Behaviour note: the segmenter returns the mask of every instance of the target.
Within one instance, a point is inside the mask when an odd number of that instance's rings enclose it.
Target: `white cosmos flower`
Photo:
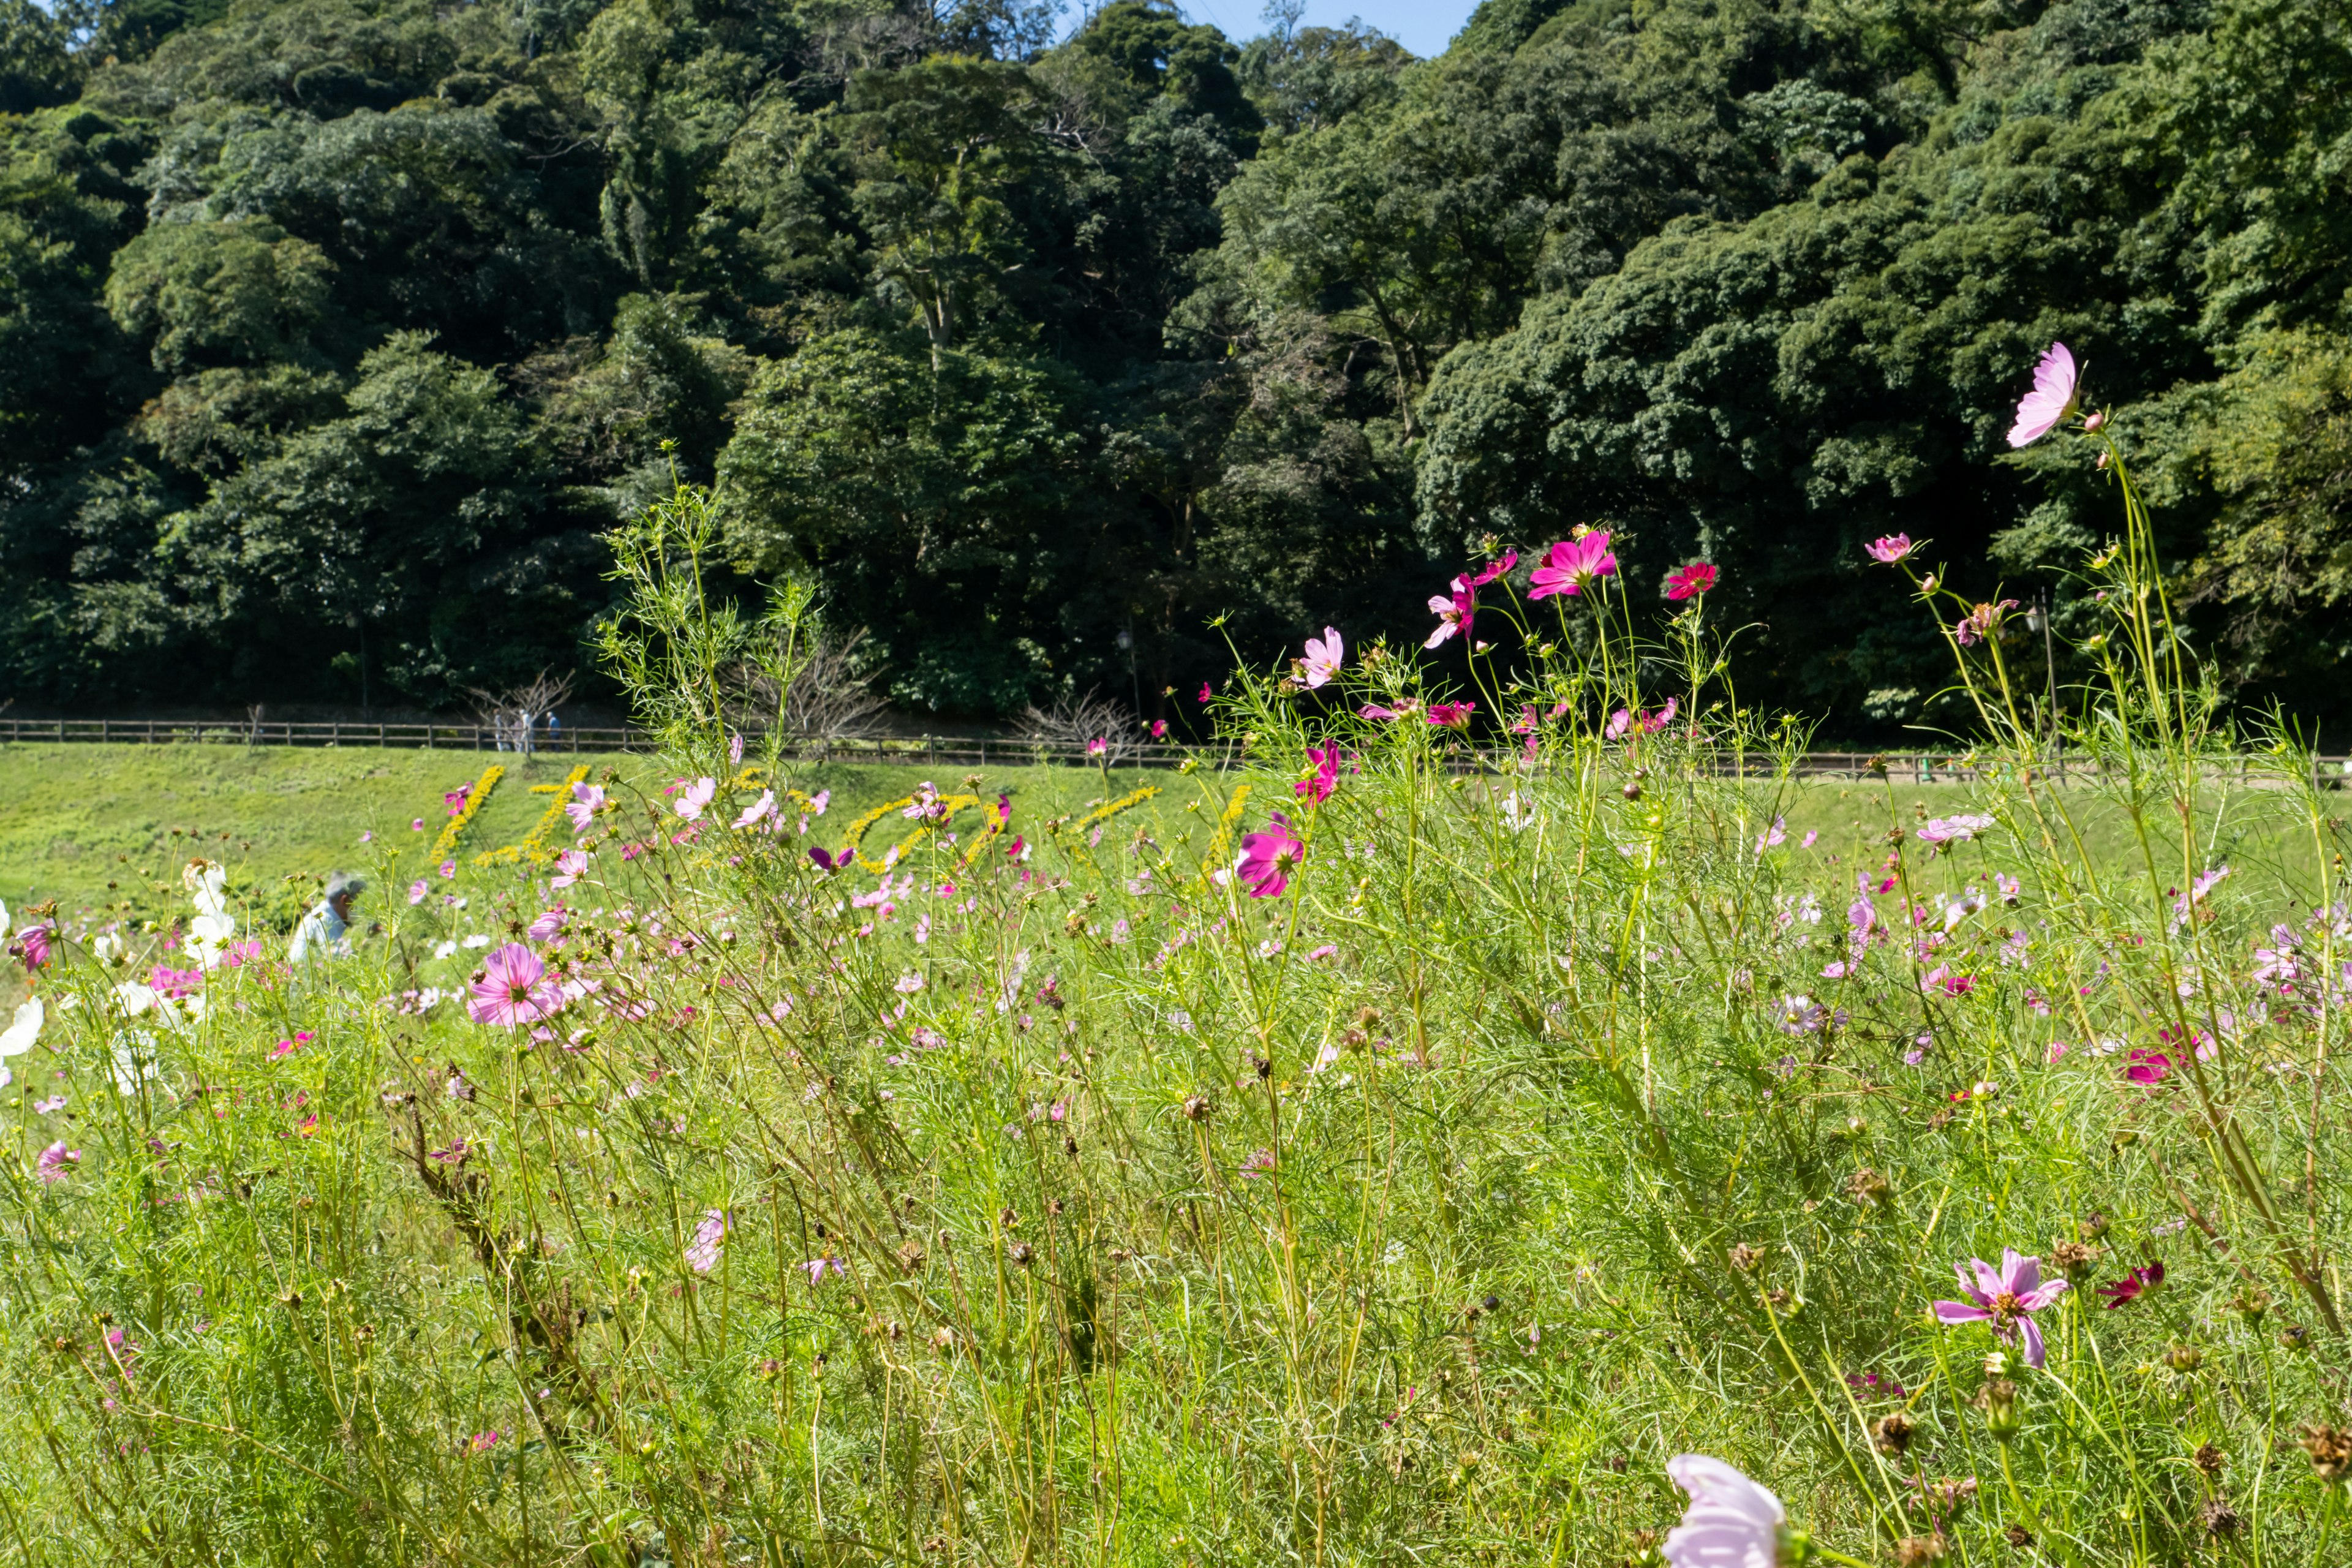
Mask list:
[[[1782,1561],[1787,1522],[1786,1510],[1776,1496],[1727,1463],[1706,1455],[1684,1454],[1670,1459],[1665,1467],[1671,1479],[1689,1494],[1691,1500],[1680,1524],[1667,1535],[1663,1551],[1671,1568],[1777,1568]]]
[[[36,995],[19,1005],[15,1011],[12,1023],[0,1036],[0,1058],[13,1058],[29,1050],[37,1038],[45,1019],[45,1011],[43,1000]],[[5,1087],[13,1081],[13,1071],[0,1062],[0,1087]]]

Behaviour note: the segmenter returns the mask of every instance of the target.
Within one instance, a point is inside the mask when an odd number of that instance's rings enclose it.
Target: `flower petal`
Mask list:
[[[2021,1257],[2014,1248],[2004,1248],[2001,1276],[2003,1287],[2012,1294],[2022,1297],[2034,1290],[2041,1281],[2040,1258]]]
[[[1933,1310],[1938,1321],[1949,1324],[1990,1320],[1993,1315],[1987,1308],[1958,1302],[1939,1300],[1933,1303]]]
[[[2045,1355],[2043,1337],[2031,1316],[2019,1319],[2024,1343],[2025,1359],[2028,1365],[2038,1370],[2043,1367]]]

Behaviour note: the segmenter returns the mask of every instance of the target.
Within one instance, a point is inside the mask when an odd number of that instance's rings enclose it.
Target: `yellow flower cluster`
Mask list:
[[[1215,833],[1201,862],[1202,880],[1225,862],[1234,829],[1244,815],[1252,788],[1251,784],[1244,783],[1237,785],[1220,820]]]
[[[514,863],[526,859],[537,865],[553,859],[558,851],[547,845],[546,838],[558,821],[562,820],[572,786],[584,780],[591,770],[587,763],[576,766],[561,784],[530,785],[530,794],[549,794],[555,797],[530,835],[520,842],[477,855],[472,862],[478,866]]]
[[[486,770],[468,793],[457,814],[450,818],[436,840],[429,853],[429,858],[436,862],[445,859],[454,851],[461,836],[490,795],[504,773],[503,766],[492,764]]]

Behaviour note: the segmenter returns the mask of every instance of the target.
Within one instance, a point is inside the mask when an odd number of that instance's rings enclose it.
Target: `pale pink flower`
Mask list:
[[[1359,709],[1359,716],[1367,720],[1386,721],[1406,718],[1419,710],[1417,703],[1409,699],[1402,700],[1396,707],[1374,704],[1365,704]]]
[[[606,799],[603,787],[584,783],[574,783],[572,788],[572,799],[563,808],[576,833],[586,832],[593,817],[604,805]]]
[[[722,1242],[730,1227],[730,1216],[724,1209],[706,1210],[706,1216],[685,1250],[685,1261],[697,1273],[708,1273],[717,1265]]]
[[[425,879],[418,879],[411,883],[407,890],[408,902],[412,907],[421,903],[427,895],[428,884]]]
[[[1106,757],[1108,752],[1108,738],[1098,737],[1088,740],[1086,745],[1086,754],[1091,760],[1097,760]]]
[[[2001,625],[2006,611],[2017,607],[2017,600],[2003,600],[1997,603],[1980,603],[1954,625],[1954,636],[1961,646],[1974,646],[1988,637]]]
[[[1617,560],[1610,549],[1611,536],[1607,531],[1593,530],[1576,540],[1558,542],[1549,548],[1547,564],[1538,568],[1531,574],[1530,600],[1564,594],[1576,595],[1617,572]]]
[[[821,1285],[828,1271],[837,1278],[845,1278],[847,1273],[845,1262],[828,1253],[805,1261],[802,1267],[809,1273],[812,1288]]]
[[[745,829],[754,826],[764,818],[771,818],[777,809],[773,789],[766,789],[753,805],[747,808],[734,820],[732,826],[737,829]]]
[[[1605,738],[1612,740],[1621,739],[1629,732],[1633,723],[1633,714],[1629,709],[1621,708],[1613,713],[1604,728]]]
[[[556,874],[550,879],[551,886],[558,890],[570,886],[585,877],[591,857],[586,852],[574,848],[562,851],[556,857]]]
[[[45,1184],[52,1184],[64,1178],[81,1158],[81,1151],[69,1149],[60,1141],[45,1148],[37,1157],[37,1165],[40,1180]]]
[[[1908,559],[1917,548],[1906,533],[1895,533],[1878,538],[1865,546],[1866,552],[1874,560],[1882,563],[1894,564]]]
[[[1684,601],[1713,590],[1718,583],[1718,570],[1713,564],[1703,562],[1694,562],[1669,574],[1665,596],[1672,601]]]
[[[1304,679],[1308,689],[1318,689],[1338,676],[1344,661],[1345,645],[1341,635],[1333,627],[1326,626],[1324,639],[1308,638],[1305,644],[1305,657],[1302,662]]]
[[[488,954],[481,977],[472,982],[468,1012],[474,1022],[509,1026],[539,1023],[559,1012],[565,1003],[560,984],[549,975],[542,962],[527,945],[510,942]]]
[[[1433,595],[1427,601],[1429,609],[1439,616],[1439,624],[1425,641],[1424,647],[1432,650],[1458,634],[1468,632],[1475,621],[1475,591],[1465,577],[1457,576],[1452,581],[1450,595]]]
[[[730,732],[729,750],[730,765],[740,768],[744,752],[744,741],[740,732]]]
[[[2044,1363],[2043,1339],[2031,1314],[2055,1302],[2069,1289],[2065,1279],[2041,1280],[2041,1258],[2022,1257],[2013,1248],[2007,1248],[1999,1272],[1979,1258],[1955,1265],[1966,1302],[1937,1300],[1933,1308],[1937,1320],[1948,1325],[1979,1321],[1990,1322],[1997,1337],[2008,1343],[2022,1339],[2027,1364],[2039,1370]]]
[[[1681,1454],[1666,1462],[1667,1474],[1691,1499],[1680,1522],[1664,1539],[1664,1556],[1672,1568],[1776,1568],[1783,1560],[1788,1521],[1785,1509],[1775,1495],[1727,1463],[1705,1455]]]
[[[454,859],[448,859],[440,863],[436,869],[438,875],[445,879],[453,879],[457,872],[457,865]]]
[[[559,904],[545,910],[527,929],[527,933],[534,942],[546,942],[562,931],[568,922],[569,913],[565,907]]]
[[[2021,400],[2008,440],[2012,448],[2021,448],[2048,434],[2074,412],[2077,399],[2077,369],[2072,353],[2063,342],[2053,342],[2034,369],[2034,388]]]
[[[1286,889],[1291,870],[1303,860],[1304,843],[1292,835],[1289,825],[1283,813],[1272,813],[1266,832],[1245,835],[1234,872],[1255,899],[1279,896]]]
[[[716,780],[705,775],[690,783],[683,780],[677,781],[678,797],[674,806],[675,814],[681,819],[691,822],[698,819],[714,799],[717,789]]]

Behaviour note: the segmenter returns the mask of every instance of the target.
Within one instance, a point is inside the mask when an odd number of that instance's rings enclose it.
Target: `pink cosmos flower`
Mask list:
[[[2044,1342],[2031,1313],[2053,1304],[2069,1288],[2065,1279],[2041,1280],[2041,1258],[2022,1257],[2012,1248],[2007,1248],[1999,1272],[1979,1258],[1955,1266],[1967,1302],[1937,1300],[1933,1309],[1938,1321],[1948,1325],[1972,1321],[1990,1321],[1997,1337],[2008,1343],[2022,1338],[2027,1363],[2037,1370],[2044,1364]]]
[[[1564,594],[1576,595],[1617,571],[1617,560],[1610,550],[1611,535],[1607,531],[1594,530],[1575,540],[1557,542],[1549,548],[1547,565],[1537,568],[1531,575],[1530,600]]]
[[[1948,818],[1932,818],[1916,832],[1916,837],[1931,844],[1940,845],[1952,842],[1965,842],[1995,825],[1995,818],[1986,815],[1960,815]]]
[[[560,889],[572,885],[583,878],[588,868],[590,857],[586,852],[574,848],[560,852],[556,859],[556,874],[550,879],[551,888]]]
[[[1272,813],[1266,832],[1245,835],[1234,872],[1255,899],[1279,896],[1286,889],[1291,870],[1304,859],[1304,843],[1294,836],[1283,813]]]
[[[1418,704],[1411,700],[1404,700],[1394,707],[1367,703],[1359,709],[1359,717],[1373,721],[1392,721],[1406,718],[1418,710]]]
[[[1252,1152],[1242,1163],[1237,1173],[1243,1180],[1255,1180],[1260,1174],[1272,1173],[1277,1169],[1276,1156],[1270,1148],[1259,1148]]]
[[[502,1439],[503,1433],[496,1428],[473,1435],[463,1442],[463,1451],[469,1455],[477,1455],[486,1452]]]
[[[1106,756],[1108,752],[1108,744],[1107,738],[1098,737],[1088,740],[1086,746],[1086,753],[1089,759],[1100,759]]]
[[[69,1149],[60,1141],[45,1148],[37,1157],[37,1167],[40,1179],[45,1184],[62,1180],[79,1162],[81,1156],[81,1151]]]
[[[604,805],[606,799],[603,787],[583,783],[575,783],[572,787],[572,799],[564,807],[565,814],[572,822],[575,834],[586,832],[593,817]]]
[[[1311,949],[1307,955],[1308,962],[1318,962],[1337,957],[1339,951],[1338,945],[1330,943],[1326,943]]]
[[[481,977],[472,983],[468,1012],[474,1022],[509,1026],[539,1023],[559,1012],[565,1003],[561,985],[549,975],[541,959],[522,943],[508,943],[487,955]]]
[[[527,928],[527,933],[532,940],[543,942],[561,932],[568,923],[569,912],[565,907],[559,904],[547,909]]]
[[[1312,776],[1294,784],[1294,794],[1319,805],[1334,793],[1340,750],[1336,745],[1328,747],[1308,747],[1307,759],[1316,765]]]
[[[730,732],[729,750],[730,765],[740,768],[744,752],[744,741],[740,732]]]
[[[1692,1500],[1680,1522],[1665,1538],[1663,1555],[1671,1568],[1772,1568],[1787,1559],[1782,1550],[1787,1530],[1786,1510],[1775,1495],[1722,1460],[1702,1455],[1683,1453],[1667,1461],[1667,1474]]]
[[[718,1262],[720,1247],[730,1226],[730,1217],[724,1209],[712,1209],[706,1212],[706,1216],[685,1251],[685,1259],[692,1269],[698,1273],[709,1273]]]
[[[419,817],[412,820],[412,831],[420,832],[425,829],[425,820]]]
[[[1996,603],[1979,604],[1955,624],[1954,634],[1957,641],[1964,647],[1976,645],[1990,636],[2001,624],[2006,611],[2017,607],[2017,600],[2005,600]]]
[[[437,873],[443,879],[453,879],[457,872],[457,865],[454,859],[446,859],[436,868]]]
[[[1452,580],[1450,595],[1433,595],[1428,601],[1429,609],[1439,616],[1439,624],[1425,641],[1424,647],[1432,650],[1460,633],[1467,633],[1475,622],[1475,591],[1465,577],[1457,576]]]
[[[673,806],[677,816],[683,820],[691,822],[698,819],[713,800],[717,788],[716,781],[711,777],[704,776],[689,783],[684,780],[677,781],[678,798]]]
[[[1866,545],[1864,550],[1873,559],[1882,563],[1895,564],[1909,558],[1917,548],[1906,533],[1895,533],[1881,537]]]
[[[1150,738],[1155,741],[1163,741],[1169,729],[1168,721],[1162,718],[1152,721],[1150,730]]]
[[[1339,673],[1344,659],[1345,648],[1344,640],[1336,628],[1326,626],[1324,639],[1308,638],[1305,644],[1305,657],[1302,662],[1304,679],[1308,689],[1316,689],[1327,683]]]
[[[738,830],[752,827],[764,818],[772,818],[775,812],[775,796],[772,789],[763,790],[758,800],[751,806],[747,808],[734,820],[732,826]]]
[[[1666,595],[1670,601],[1684,601],[1713,590],[1717,585],[1718,573],[1717,566],[1704,562],[1694,562],[1670,574],[1667,584]]]
[[[37,924],[20,931],[7,950],[23,963],[28,973],[39,970],[48,963],[52,943],[47,926]]]
[[[2074,411],[2077,399],[2077,369],[2072,353],[2063,343],[2053,342],[2035,367],[2033,390],[2021,399],[2008,440],[2012,448],[2021,448],[2049,433]]]
[[[2168,1076],[2173,1065],[2172,1058],[2167,1054],[2146,1047],[2134,1047],[2128,1053],[2125,1076],[2130,1082],[2152,1089]]]
[[[1509,551],[1498,559],[1491,561],[1469,580],[1469,587],[1473,590],[1485,586],[1501,578],[1516,566],[1518,557],[1517,551]]]
[[[449,817],[455,817],[460,814],[472,788],[470,784],[461,784],[456,791],[445,793],[444,800]]]
[[[1475,701],[1467,700],[1461,702],[1433,703],[1428,709],[1425,715],[1427,722],[1434,725],[1457,729],[1466,729],[1476,705]]]
[[[812,1288],[821,1285],[828,1270],[836,1278],[846,1278],[845,1262],[829,1254],[807,1260],[802,1266],[809,1273]]]
[[[1198,701],[1204,706],[1213,700],[1213,694],[1210,683],[1205,681],[1202,684],[1198,696]]]
[[[418,879],[411,883],[407,890],[408,902],[412,907],[421,903],[427,895],[428,884],[425,879]]]

